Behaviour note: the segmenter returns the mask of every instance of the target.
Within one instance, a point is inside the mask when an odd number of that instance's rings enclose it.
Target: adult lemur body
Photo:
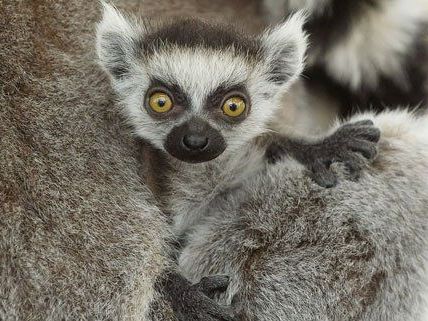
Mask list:
[[[148,140],[167,156],[170,167],[166,175],[168,191],[164,199],[173,215],[176,234],[183,236],[184,249],[179,258],[181,271],[194,281],[205,275],[220,273],[231,276],[232,284],[221,300],[227,304],[232,303],[240,320],[423,320],[426,290],[428,178],[427,118],[417,119],[407,113],[386,113],[376,117],[369,115],[383,131],[379,158],[370,166],[358,182],[344,181],[335,189],[321,189],[307,177],[305,167],[291,157],[274,165],[266,163],[264,146],[253,141],[266,130],[267,123],[278,108],[278,96],[298,77],[303,59],[304,38],[298,16],[267,32],[259,39],[250,38],[201,22],[189,20],[149,29],[125,19],[112,8],[108,6],[104,18],[98,29],[98,51],[102,64],[110,74],[135,134]],[[358,133],[360,140],[370,140],[373,134],[368,123],[363,121],[357,125],[347,124],[337,129]],[[287,141],[279,140],[273,155],[278,156],[289,146]],[[350,171],[336,164],[332,166],[339,175],[348,176]],[[367,150],[348,145],[349,150],[366,154]],[[349,143],[359,143],[352,140],[347,131]]]

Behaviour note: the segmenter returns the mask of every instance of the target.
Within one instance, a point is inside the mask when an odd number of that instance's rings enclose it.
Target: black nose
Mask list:
[[[190,135],[185,135],[183,138],[183,142],[184,146],[190,150],[201,150],[205,148],[207,146],[208,142],[208,137],[195,134],[188,134]]]

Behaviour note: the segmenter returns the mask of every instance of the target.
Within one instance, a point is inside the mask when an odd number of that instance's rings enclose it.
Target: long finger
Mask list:
[[[368,159],[374,159],[377,154],[377,145],[374,143],[368,141],[357,139],[354,140],[349,142],[348,145],[351,151],[360,153],[362,156]]]

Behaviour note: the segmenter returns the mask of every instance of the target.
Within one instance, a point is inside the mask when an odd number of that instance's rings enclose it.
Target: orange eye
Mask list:
[[[163,113],[167,112],[172,109],[173,105],[172,99],[171,99],[169,95],[163,92],[155,92],[150,96],[149,101],[149,105],[152,110],[158,113]]]
[[[236,96],[230,98],[225,101],[222,107],[223,113],[230,117],[237,117],[241,115],[245,110],[246,108],[246,104],[243,98],[239,97],[240,96]]]

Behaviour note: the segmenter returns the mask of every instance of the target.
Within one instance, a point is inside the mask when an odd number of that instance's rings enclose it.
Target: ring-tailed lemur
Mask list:
[[[305,28],[309,34],[311,44],[305,73],[304,84],[311,91],[316,91],[329,96],[338,103],[342,115],[348,115],[354,111],[373,109],[382,110],[388,107],[403,106],[407,107],[426,106],[428,91],[428,70],[426,61],[428,57],[428,0],[322,0],[318,1],[308,0],[264,0],[270,22],[278,22],[293,11],[305,8],[309,13],[309,18]]]
[[[179,161],[176,166],[182,167],[183,162],[198,163],[214,160],[221,167],[246,144],[256,137],[267,132],[265,123],[274,115],[278,105],[278,97],[299,75],[302,68],[305,48],[305,36],[299,28],[302,21],[302,15],[297,15],[282,25],[266,32],[259,38],[252,38],[220,26],[211,25],[197,20],[182,20],[156,27],[152,30],[130,23],[111,7],[106,4],[104,17],[98,28],[98,51],[101,63],[112,77],[113,84],[126,108],[126,113],[137,134]],[[315,179],[321,186],[334,186],[327,168],[332,161],[343,161],[358,173],[361,160],[357,154],[361,154],[371,160],[375,155],[379,132],[368,123],[363,122],[352,126],[346,126],[330,137],[314,142],[299,141],[270,134],[263,140],[274,141],[267,151],[268,160],[273,161],[285,150],[312,170]]]
[[[26,319],[45,320],[86,320],[90,319],[137,320],[175,320],[168,307],[152,288],[152,283],[167,265],[164,237],[168,231],[158,210],[150,201],[150,197],[136,173],[138,167],[134,143],[121,133],[107,80],[93,64],[93,23],[99,18],[98,2],[74,0],[40,1],[4,1],[1,5],[0,26],[0,130],[1,134],[0,177],[0,198],[2,218],[0,225],[0,319],[9,321]],[[244,25],[246,20],[257,20],[250,10],[236,11],[237,6],[227,7],[231,3],[255,3],[255,1],[194,0],[145,0],[143,7],[154,15],[160,11],[164,16],[182,14],[227,17]],[[234,234],[236,243],[242,242],[244,252],[256,250],[259,258],[271,248],[256,244],[253,239],[242,239],[240,235],[257,236],[250,223],[257,223],[257,215],[252,215],[237,221],[249,231],[229,232],[220,226],[219,232],[204,236],[208,243]],[[273,282],[260,282],[258,288],[250,284],[247,289],[258,295],[253,311],[262,306],[279,312],[291,298],[290,308],[297,307],[301,298],[277,296],[283,300],[278,304],[263,295]],[[268,279],[277,279],[281,274],[260,265],[246,274],[254,280],[263,275]],[[231,249],[227,257],[217,257],[215,266],[228,266],[231,257],[239,264]],[[157,301],[161,313],[153,316],[146,315],[148,303]],[[133,11],[142,1],[117,0],[121,6]],[[416,164],[400,152],[407,171]],[[286,217],[282,213],[272,229],[281,233],[280,225]],[[282,189],[293,188],[297,195],[308,189],[296,189],[296,185],[287,183]],[[413,122],[397,124],[395,129],[404,127],[417,128]],[[397,231],[395,221],[384,229]],[[315,203],[311,202],[307,209],[317,213]],[[409,184],[408,191],[417,190],[418,185]],[[378,195],[372,187],[366,186],[372,195]],[[291,275],[282,265],[282,275]],[[200,271],[209,270],[209,266],[201,265]],[[397,155],[391,148],[390,160]],[[401,144],[407,146],[416,140],[410,140]],[[342,187],[344,194],[353,192]],[[299,307],[304,309],[312,306],[303,304]],[[410,195],[405,191],[398,196]],[[374,203],[382,202],[380,196]],[[332,253],[338,249],[330,247]],[[315,280],[320,274],[313,274]]]
[[[267,90],[279,77],[279,69],[274,70],[276,77],[271,79],[272,70],[252,56],[251,43],[245,38],[234,44],[233,50],[223,51],[224,44],[212,40],[232,41],[223,34],[220,38],[209,25],[191,22],[192,37],[186,32],[190,26],[185,23],[148,32],[126,21],[111,8],[107,8],[107,17],[99,27],[98,48],[102,62],[113,77],[113,84],[120,95],[136,132],[173,156],[168,159],[173,168],[168,200],[175,215],[175,229],[178,234],[187,233],[184,250],[180,257],[181,270],[192,280],[214,273],[224,273],[232,276],[232,284],[229,288],[224,303],[233,303],[241,320],[411,320],[421,320],[426,286],[425,272],[428,193],[428,147],[425,141],[427,119],[417,120],[405,112],[384,114],[373,119],[381,126],[384,136],[379,159],[371,166],[361,182],[342,182],[339,189],[321,189],[304,177],[305,169],[292,159],[272,165],[265,162],[262,147],[251,144],[251,138],[261,133],[271,111],[260,107]],[[262,48],[269,48],[259,59],[272,59],[271,53],[280,53],[281,59],[293,57],[293,48],[302,38],[299,19],[295,17],[288,22],[266,33],[261,39]],[[232,79],[232,96],[225,95],[225,88]],[[247,92],[236,84],[246,78]],[[285,59],[286,65],[275,65],[291,67],[296,60]],[[207,29],[211,32],[198,39],[201,29]],[[287,44],[287,56],[276,47],[283,48],[281,44]],[[240,118],[236,123],[227,120],[227,115]],[[247,109],[248,96],[252,97],[251,112]],[[288,67],[288,80],[294,78]],[[201,164],[190,164],[186,162],[205,162]],[[245,126],[248,120],[252,127]]]
[[[260,157],[253,157],[245,161],[245,155],[255,149],[263,156],[264,144],[270,144],[267,153],[269,160],[273,162],[285,151],[313,171],[318,183],[331,182],[332,173],[328,168],[331,162],[342,161],[357,174],[364,162],[360,154],[369,159],[375,156],[379,131],[366,121],[345,125],[330,136],[316,142],[297,142],[270,134],[266,143],[264,137],[255,142],[256,138],[267,131],[266,124],[278,108],[278,97],[298,76],[302,67],[305,45],[305,36],[301,29],[303,21],[302,15],[296,15],[283,24],[274,29],[266,31],[261,38],[251,38],[222,27],[212,25],[196,20],[182,20],[148,29],[125,18],[112,7],[105,4],[104,18],[98,27],[97,45],[100,62],[111,76],[112,82],[125,108],[125,113],[138,136],[145,138],[165,153],[171,166],[169,180],[168,208],[174,215],[174,228],[177,236],[184,236],[210,213],[213,200],[219,200],[227,205],[227,194],[234,202],[240,199],[240,184],[255,171],[260,169]]]
[[[101,63],[112,77],[113,84],[121,99],[135,132],[169,155],[174,168],[170,180],[174,190],[192,189],[193,182],[186,184],[185,177],[192,171],[213,177],[209,182],[201,178],[200,189],[205,198],[218,188],[231,163],[240,158],[239,153],[246,144],[255,144],[254,139],[267,131],[265,124],[275,113],[279,94],[297,78],[301,70],[305,48],[305,37],[301,30],[302,17],[297,15],[275,29],[267,31],[260,39],[250,38],[219,26],[210,25],[197,20],[184,20],[148,30],[129,22],[112,7],[106,4],[104,17],[98,28],[98,51]],[[333,161],[343,161],[357,173],[361,170],[359,153],[370,159],[374,157],[379,133],[370,123],[363,122],[345,126],[332,135],[318,142],[298,142],[271,134],[269,140],[275,141],[267,149],[267,156],[272,163],[286,151],[313,171],[315,180],[325,187],[333,185],[328,168]],[[180,209],[188,198],[178,194],[169,201],[176,216],[176,226],[180,235],[189,228],[188,223],[201,215],[193,206],[202,200],[198,197],[188,203],[185,209]],[[205,163],[198,166],[192,163]]]

